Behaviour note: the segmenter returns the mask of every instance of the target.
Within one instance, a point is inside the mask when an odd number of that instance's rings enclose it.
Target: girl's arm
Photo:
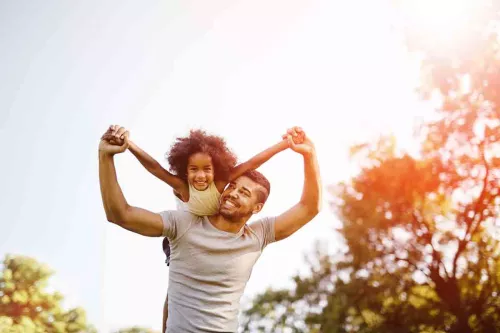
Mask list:
[[[182,196],[188,193],[188,188],[186,183],[180,178],[169,172],[161,166],[159,162],[154,159],[148,154],[131,141],[130,142],[129,150],[149,172],[172,187],[174,191],[178,193]]]
[[[220,192],[222,192],[226,184],[234,180],[248,171],[256,169],[273,157],[273,156],[289,147],[287,140],[282,140],[282,141],[270,147],[254,156],[247,161],[240,164],[231,170],[231,172],[227,181],[222,182],[217,186]]]

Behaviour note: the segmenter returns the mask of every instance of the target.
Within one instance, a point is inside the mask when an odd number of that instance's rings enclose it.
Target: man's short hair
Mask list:
[[[259,172],[255,170],[251,170],[241,175],[249,178],[253,181],[257,183],[265,189],[266,190],[259,190],[257,193],[259,203],[265,203],[267,199],[270,194],[271,185],[267,178],[262,174]]]

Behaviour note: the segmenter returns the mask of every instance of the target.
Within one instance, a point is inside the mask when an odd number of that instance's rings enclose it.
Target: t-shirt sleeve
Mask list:
[[[250,228],[254,231],[260,242],[261,246],[261,251],[269,244],[275,242],[275,229],[274,231],[275,223],[275,217],[267,217],[262,219],[261,219],[250,224]]]
[[[167,210],[159,213],[162,218],[163,224],[163,236],[168,238],[170,242],[180,238],[189,227],[192,221],[192,216],[189,212],[185,212],[173,210]]]

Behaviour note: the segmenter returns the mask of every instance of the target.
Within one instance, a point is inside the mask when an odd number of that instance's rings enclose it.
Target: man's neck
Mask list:
[[[222,231],[237,234],[241,229],[246,223],[248,219],[242,219],[239,221],[229,221],[225,219],[222,215],[218,214],[217,215],[213,215],[208,217],[209,222],[216,228]]]

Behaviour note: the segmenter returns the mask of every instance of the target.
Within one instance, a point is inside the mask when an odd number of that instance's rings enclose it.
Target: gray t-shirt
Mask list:
[[[265,247],[275,241],[274,228],[275,218],[264,218],[245,226],[236,234],[222,231],[214,227],[207,218],[194,215],[188,212],[176,211],[165,211],[161,213],[164,225],[163,235],[169,239],[171,250],[168,293],[168,312],[167,333],[232,332],[237,332],[238,326],[239,303],[245,287],[250,277],[253,266]]]

